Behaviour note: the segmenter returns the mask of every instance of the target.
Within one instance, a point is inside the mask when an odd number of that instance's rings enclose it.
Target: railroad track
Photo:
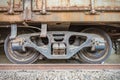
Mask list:
[[[120,69],[120,64],[26,64],[22,65],[18,64],[1,64],[0,66],[0,70],[62,70],[71,69],[69,70],[73,69],[71,70],[76,69],[83,69],[94,70],[98,69],[97,70],[109,69],[112,70],[116,70]]]

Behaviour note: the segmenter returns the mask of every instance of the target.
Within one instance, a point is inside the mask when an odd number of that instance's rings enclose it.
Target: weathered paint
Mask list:
[[[44,3],[44,5],[42,4],[43,0],[14,0],[14,4],[13,9],[15,14],[17,10],[18,11],[22,11],[20,13],[11,15],[6,15],[6,14],[1,12],[0,15],[0,22],[18,22],[27,21],[29,20],[31,22],[65,22],[99,22],[120,22],[120,4],[119,6],[120,0],[93,0],[92,1],[94,1],[94,6],[92,6],[95,10],[112,10],[109,12],[105,12],[101,13],[98,15],[92,15],[88,14],[87,16],[86,12],[89,12],[91,10],[91,4],[90,0],[46,0]],[[2,0],[0,3],[0,11],[4,11],[4,10],[8,11],[10,8],[11,2],[10,4],[11,0]],[[47,11],[47,14],[45,15],[41,15],[40,12],[43,8],[43,12],[46,11]],[[117,12],[112,11],[114,10],[117,10]],[[37,13],[33,11],[38,11]],[[62,11],[60,12],[55,12],[57,11]],[[53,12],[48,12],[51,11],[52,11],[53,9]],[[90,10],[89,11],[85,11],[88,10]],[[70,11],[73,10],[75,11]],[[78,11],[81,10],[83,11]],[[69,12],[66,12],[67,11]]]
[[[6,11],[10,9],[11,1],[12,0],[1,0],[0,3],[0,11]],[[14,10],[17,11],[22,11],[23,9],[23,0],[14,0]]]
[[[84,10],[89,9],[89,0],[46,0],[46,6],[47,4],[46,8],[47,6],[47,10],[71,10],[75,9],[78,10],[82,8],[86,9]],[[32,2],[33,6],[32,5],[33,9],[34,10],[41,10],[42,3],[41,5],[42,1],[43,0],[33,0],[33,4]]]
[[[106,12],[99,14],[101,15],[86,15],[85,13],[81,12],[66,12],[68,13],[62,12],[53,12],[49,15],[36,15],[36,13],[33,14],[31,21],[28,22],[119,22],[120,24],[120,12],[108,12],[104,13]],[[0,22],[12,22],[10,23],[17,22],[23,22],[24,20],[23,21],[23,16],[21,14],[17,15],[8,15],[0,13]]]
[[[49,12],[51,10],[55,11],[54,10],[58,11],[67,10],[67,11],[74,10],[90,10],[90,5],[91,7],[90,0],[46,0],[46,8]],[[95,4],[95,9],[98,10],[120,10],[120,0],[94,0]],[[42,1],[44,0],[28,0],[33,2],[30,4],[32,5],[32,9],[33,11],[37,11],[42,9],[42,4],[43,6]],[[10,8],[11,2],[10,4],[11,0],[2,0],[0,3],[0,11],[6,11]],[[22,11],[23,9],[23,5],[25,4],[24,1],[26,0],[14,0],[14,10],[17,11]]]
[[[2,0],[0,3],[0,11],[3,11],[8,10],[9,2],[8,0]]]
[[[90,4],[91,6],[90,1],[91,0],[46,0],[47,10],[54,10],[58,11],[63,10],[68,10],[66,11],[71,10],[89,10],[90,8]],[[120,10],[120,0],[94,0],[95,4],[95,9],[100,10],[106,10],[104,9],[109,10]],[[32,8],[34,11],[41,10],[42,2],[42,0],[33,0],[32,4],[33,4]]]
[[[23,19],[26,20],[31,20],[32,15],[31,8],[31,1],[29,0],[25,0],[24,3],[25,3],[24,6]]]
[[[98,10],[120,10],[120,0],[95,0],[95,8]]]
[[[14,6],[14,10],[17,11],[22,11],[23,9],[23,0],[15,0]]]

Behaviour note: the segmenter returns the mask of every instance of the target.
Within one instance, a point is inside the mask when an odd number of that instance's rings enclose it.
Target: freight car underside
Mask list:
[[[101,63],[105,61],[110,55],[112,51],[112,46],[117,52],[117,50],[120,46],[120,8],[118,7],[113,7],[115,8],[108,7],[108,9],[101,8],[95,9],[93,5],[95,4],[92,1],[90,7],[86,8],[83,9],[78,7],[74,9],[69,7],[70,8],[63,7],[66,9],[60,8],[59,10],[55,10],[47,9],[43,3],[41,9],[41,11],[37,10],[31,10],[35,8],[31,6],[31,0],[25,0],[24,5],[24,10],[17,10],[19,11],[14,10],[13,6],[15,7],[12,3],[13,0],[10,0],[12,5],[9,6],[9,10],[8,11],[4,10],[0,10],[0,39],[0,43],[4,43],[4,47],[5,53],[7,57],[11,62],[15,63],[24,64],[31,63],[35,61],[39,58],[40,59],[68,59],[72,58],[76,59],[85,63]],[[44,0],[42,0],[45,4]],[[7,37],[6,39],[4,38]]]
[[[10,27],[11,28],[10,33],[10,34],[5,41],[4,46],[6,55],[9,60],[14,63],[31,63],[33,62],[40,57],[43,59],[45,57],[49,59],[69,59],[74,57],[75,58],[83,62],[90,63],[101,63],[110,55],[112,47],[112,43],[111,40],[112,38],[113,44],[119,44],[120,34],[120,21],[120,13],[118,12],[105,12],[97,14],[87,14],[83,12],[50,12],[49,14],[43,15],[37,13],[39,12],[36,12],[32,13],[32,17],[31,20],[24,20],[23,14],[19,12],[19,13],[14,14],[10,15],[5,13],[0,13],[1,31],[6,27],[6,29]],[[39,31],[35,31],[31,33],[26,33],[26,28],[32,29],[36,29]],[[25,32],[21,34],[20,33],[17,29],[22,27],[23,32],[25,29]],[[1,39],[3,39],[3,32],[0,32],[1,34]],[[118,46],[116,45],[115,48],[116,50]],[[26,18],[29,19],[29,16]],[[109,35],[111,38],[111,39],[110,40]]]
[[[27,21],[23,20],[22,14],[11,15],[0,13],[0,20],[1,24],[0,28],[2,32],[0,32],[1,33],[1,39],[5,40],[2,37],[3,37],[4,31],[8,29],[10,32],[9,36],[8,36],[4,42],[5,53],[7,57],[11,62],[16,63],[24,64],[27,63],[31,63],[35,61],[35,60],[39,58],[44,59],[45,56],[48,59],[66,59],[75,58],[83,62],[88,63],[102,63],[110,55],[112,48],[112,44],[111,40],[115,43],[113,44],[117,44],[119,43],[120,35],[120,29],[119,25],[120,25],[119,19],[120,13],[118,12],[107,12],[101,13],[96,15],[86,14],[82,12],[51,12],[51,14],[47,15],[38,15],[35,11],[31,20],[27,20]],[[115,46],[115,50],[117,47],[119,46]]]

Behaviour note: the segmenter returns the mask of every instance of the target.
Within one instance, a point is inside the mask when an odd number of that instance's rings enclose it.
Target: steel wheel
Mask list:
[[[105,40],[105,46],[106,46],[104,50],[98,51],[91,51],[91,49],[89,48],[85,48],[80,51],[80,53],[78,53],[78,54],[80,58],[81,61],[81,58],[83,62],[88,63],[101,63],[105,61],[109,56],[111,53],[112,47],[112,43],[110,38],[108,34],[107,36],[107,33],[106,33],[102,30],[94,28],[89,28],[84,30],[81,32],[88,33],[96,34]]]
[[[11,41],[9,40],[9,36],[8,36],[5,41],[4,46],[5,53],[7,57],[12,63],[23,64],[27,64],[32,63],[38,59],[39,55],[39,53],[33,49],[27,48],[27,51],[25,52],[21,52],[13,51],[11,47]]]
[[[38,52],[31,48],[26,48],[26,52],[23,52],[13,51],[11,45],[11,40],[9,38],[9,36],[8,36],[5,41],[4,46],[4,50],[7,57],[12,63],[21,64],[27,64],[35,62],[38,58],[40,54]],[[18,31],[18,34],[22,34],[27,33],[36,32],[30,29],[26,29],[28,30],[22,30]]]

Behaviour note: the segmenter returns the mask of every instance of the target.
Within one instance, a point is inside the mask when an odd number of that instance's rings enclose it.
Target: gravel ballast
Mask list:
[[[120,70],[45,70],[43,71],[44,70],[39,71],[41,70],[37,71],[38,70],[31,71],[19,70],[21,71],[16,71],[12,70],[14,71],[0,71],[0,80],[120,80]]]

